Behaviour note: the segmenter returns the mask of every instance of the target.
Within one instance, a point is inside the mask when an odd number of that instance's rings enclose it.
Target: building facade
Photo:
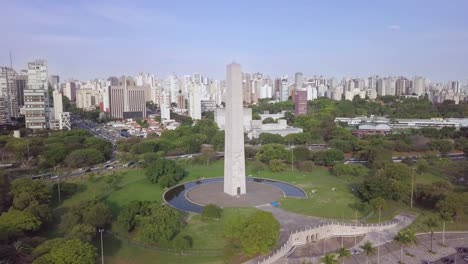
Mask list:
[[[24,107],[26,128],[35,130],[48,128],[48,123],[49,107],[47,87],[48,85],[48,76],[47,61],[43,60],[36,60],[36,61],[28,63],[28,81],[26,89],[24,89]]]

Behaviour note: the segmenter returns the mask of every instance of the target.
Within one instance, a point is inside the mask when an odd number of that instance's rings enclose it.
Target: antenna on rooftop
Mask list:
[[[10,55],[9,53],[10,57],[10,68],[13,68],[12,63],[12,54],[10,49]]]

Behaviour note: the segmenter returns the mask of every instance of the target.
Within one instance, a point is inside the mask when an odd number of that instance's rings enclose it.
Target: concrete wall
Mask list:
[[[296,246],[304,245],[307,243],[327,238],[339,236],[354,236],[363,235],[372,232],[387,230],[396,226],[399,221],[395,219],[394,220],[380,224],[358,224],[358,225],[346,223],[332,222],[296,231],[290,234],[288,241],[279,248],[272,254],[256,263],[261,264],[269,264],[273,263],[282,257],[288,255],[293,252]]]

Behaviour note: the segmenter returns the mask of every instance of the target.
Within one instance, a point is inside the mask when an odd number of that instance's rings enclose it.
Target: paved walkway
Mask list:
[[[291,232],[306,228],[306,227],[313,226],[317,225],[321,223],[325,223],[327,220],[323,218],[308,216],[286,211],[280,208],[274,207],[270,205],[263,205],[255,207],[261,210],[271,212],[281,225],[281,231],[280,238],[278,242],[278,246],[284,244],[288,239]]]

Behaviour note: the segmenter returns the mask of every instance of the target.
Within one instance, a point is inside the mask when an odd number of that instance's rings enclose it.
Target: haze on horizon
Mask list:
[[[0,22],[4,26],[0,44],[0,66],[9,66],[9,51],[13,53],[13,65],[16,70],[27,68],[27,62],[36,59],[48,59],[50,74],[58,74],[64,79],[72,77],[83,80],[97,77],[104,78],[112,75],[133,74],[142,71],[164,76],[173,72],[179,75],[197,72],[217,78],[224,79],[226,64],[232,61],[241,63],[245,72],[262,72],[275,77],[300,71],[307,75],[320,74],[327,76],[368,76],[372,74],[413,76],[420,75],[436,81],[461,80],[465,82],[468,78],[468,1],[460,0],[438,1],[431,0],[397,1],[318,1],[294,0],[286,2],[277,0],[241,1],[67,1],[51,0],[47,1],[0,0],[3,11]]]

